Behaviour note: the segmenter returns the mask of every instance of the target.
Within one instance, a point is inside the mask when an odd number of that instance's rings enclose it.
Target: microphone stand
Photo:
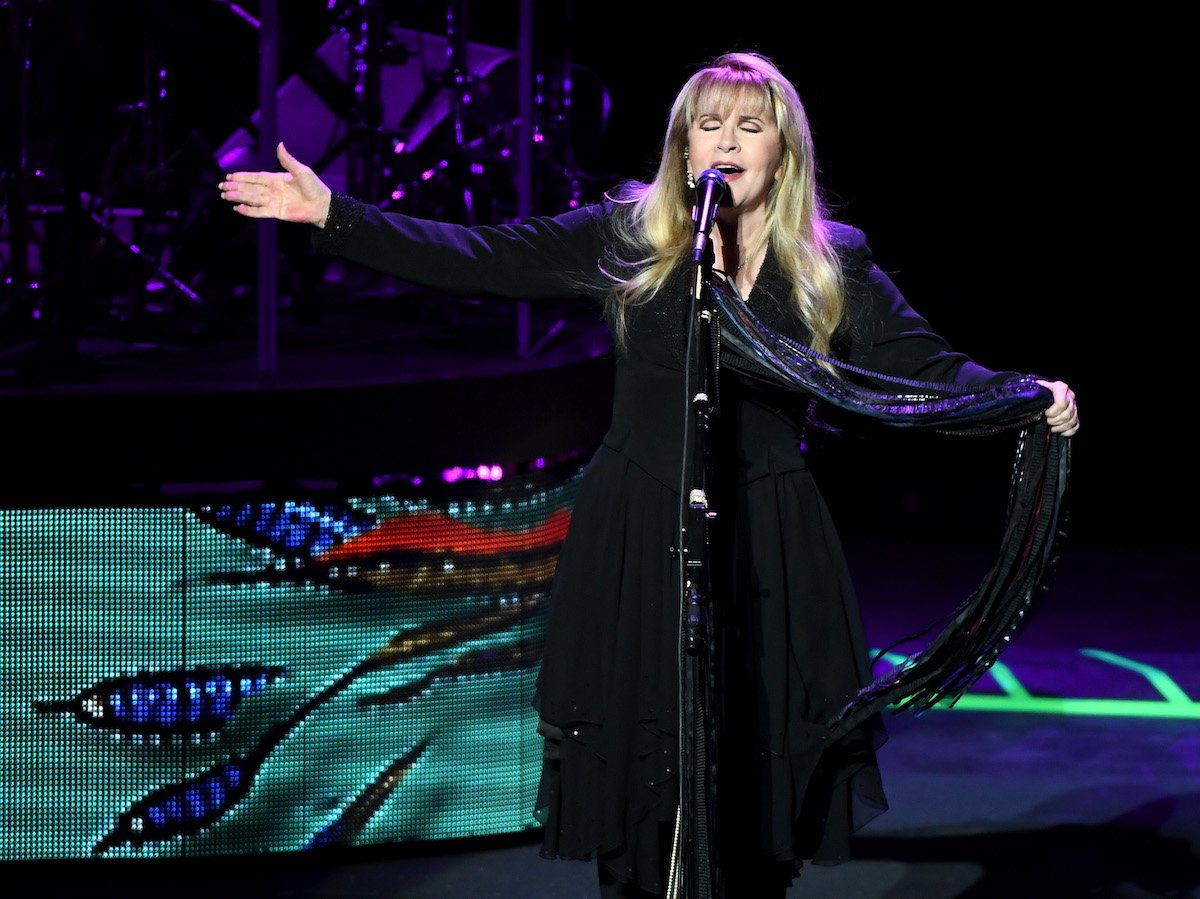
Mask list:
[[[718,178],[720,191],[692,210],[697,225],[689,315],[685,385],[687,402],[680,498],[680,527],[676,553],[680,591],[680,641],[679,756],[680,796],[666,899],[707,899],[719,895],[715,839],[715,809],[716,731],[714,719],[716,670],[709,551],[709,522],[718,514],[710,505],[708,495],[711,464],[711,430],[716,409],[716,309],[710,283],[714,254],[709,237],[715,216],[716,201],[724,190],[724,178],[715,172],[703,173]]]

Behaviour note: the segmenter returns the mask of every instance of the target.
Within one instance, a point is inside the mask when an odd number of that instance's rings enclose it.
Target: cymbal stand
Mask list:
[[[0,181],[4,183],[6,199],[3,205],[8,224],[8,251],[7,270],[3,279],[4,290],[0,304],[0,321],[10,316],[24,320],[23,324],[38,316],[38,311],[30,296],[33,285],[30,276],[29,254],[33,243],[29,214],[30,193],[28,183],[29,161],[29,119],[32,15],[16,8],[18,4],[0,3],[0,7],[10,9],[9,33],[14,47],[13,63],[16,68],[17,127],[11,132],[12,144],[4,148],[10,167],[0,172]]]
[[[399,136],[383,123],[382,66],[406,64],[412,54],[408,47],[394,40],[388,29],[383,0],[362,0],[346,4],[338,15],[338,29],[345,33],[350,42],[345,83],[350,87],[339,91],[329,83],[310,84],[348,125],[341,139],[332,143],[312,165],[317,172],[323,171],[344,152],[346,159],[346,192],[369,202],[381,201],[381,179],[391,173],[389,157]]]
[[[170,96],[168,71],[148,27],[143,38],[142,99],[117,106],[117,113],[126,118],[125,129],[105,164],[103,192],[99,197],[82,192],[80,198],[82,214],[102,231],[137,261],[137,269],[130,279],[128,297],[113,297],[112,317],[123,321],[167,310],[166,295],[177,296],[194,306],[204,306],[203,298],[169,270],[172,251],[168,237],[179,218],[179,210],[171,208],[168,199],[172,172],[166,149],[166,120]],[[134,203],[118,206],[122,190]],[[123,160],[119,156],[128,150],[130,158]]]

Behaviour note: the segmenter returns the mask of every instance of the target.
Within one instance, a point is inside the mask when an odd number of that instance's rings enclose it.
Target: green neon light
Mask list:
[[[1131,660],[1107,651],[1096,649],[1081,649],[1080,654],[1091,657],[1115,666],[1127,668],[1143,675],[1162,696],[1167,703],[1186,706],[1195,704],[1167,673],[1158,668]]]
[[[1003,695],[966,693],[955,702],[938,703],[934,708],[971,711],[1004,712],[1200,720],[1200,702],[1193,701],[1164,670],[1107,651],[1096,649],[1080,649],[1080,654],[1114,666],[1125,668],[1143,676],[1164,699],[1158,700],[1053,697],[1033,696],[1021,683],[1008,666],[996,661],[988,671],[1002,691]],[[905,655],[889,651],[882,657],[892,665],[900,665],[909,659]]]

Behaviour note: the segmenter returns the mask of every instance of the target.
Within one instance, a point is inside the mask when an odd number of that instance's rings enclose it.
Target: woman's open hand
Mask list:
[[[331,191],[310,167],[296,160],[280,141],[277,148],[277,156],[284,172],[232,172],[218,185],[222,199],[234,203],[233,210],[250,218],[273,218],[288,222],[311,224],[319,228],[324,227],[330,206]]]

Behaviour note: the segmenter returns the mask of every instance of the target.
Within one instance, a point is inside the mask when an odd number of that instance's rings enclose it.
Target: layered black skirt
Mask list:
[[[774,861],[794,874],[804,861],[833,865],[849,858],[849,835],[887,808],[874,753],[886,737],[878,718],[834,744],[827,743],[823,726],[870,678],[868,654],[851,579],[829,511],[799,453],[765,451],[763,465],[730,475],[712,534],[713,605],[718,608],[721,693],[717,783],[718,857],[725,861]],[[672,548],[678,540],[680,497],[621,447],[604,444],[593,459],[580,487],[567,537],[558,561],[544,657],[535,698],[545,749],[535,814],[544,827],[543,857],[599,860],[619,879],[651,892],[662,892],[679,792],[679,594]]]

